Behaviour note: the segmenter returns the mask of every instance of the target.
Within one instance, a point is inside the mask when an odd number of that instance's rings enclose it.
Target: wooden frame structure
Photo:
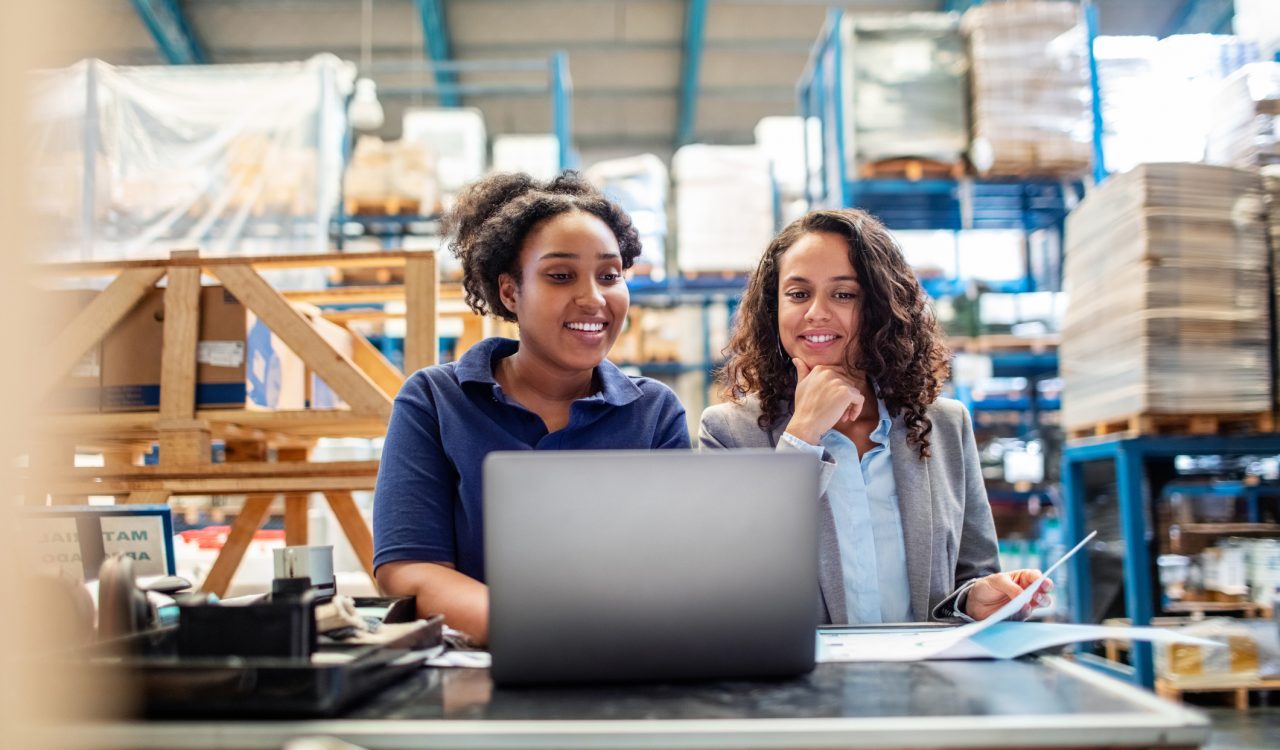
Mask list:
[[[372,577],[372,536],[350,493],[374,488],[378,461],[307,462],[308,449],[318,437],[374,437],[384,434],[393,399],[405,376],[359,333],[352,330],[353,354],[349,357],[326,341],[294,303],[335,295],[348,299],[404,300],[406,307],[405,365],[411,373],[438,360],[436,313],[439,285],[435,254],[428,251],[252,257],[203,257],[196,251],[174,251],[169,259],[50,265],[38,270],[45,278],[116,274],[116,278],[73,319],[40,360],[48,364],[48,377],[33,398],[38,399],[102,339],[162,280],[166,278],[159,411],[143,413],[59,414],[46,416],[32,452],[31,497],[72,503],[88,495],[112,495],[124,503],[163,503],[178,495],[245,494],[246,500],[202,589],[223,596],[244,553],[278,495],[284,495],[286,544],[307,544],[306,513],[310,492],[323,493],[367,573]],[[349,408],[285,410],[195,409],[200,282],[205,274],[214,277],[345,401]],[[404,286],[292,293],[276,291],[260,274],[260,270],[310,267],[403,267]],[[101,468],[71,468],[74,447],[101,449],[107,464]],[[160,443],[159,466],[136,466],[135,454],[155,441]],[[227,441],[228,463],[211,464],[210,442],[215,436]],[[276,447],[277,461],[267,461],[267,445]]]

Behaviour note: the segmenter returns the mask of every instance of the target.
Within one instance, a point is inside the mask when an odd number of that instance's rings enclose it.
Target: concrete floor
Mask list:
[[[1280,705],[1261,706],[1255,705],[1246,711],[1238,711],[1232,708],[1200,706],[1211,718],[1213,731],[1205,750],[1239,750],[1259,748],[1269,748],[1273,750],[1280,748]]]

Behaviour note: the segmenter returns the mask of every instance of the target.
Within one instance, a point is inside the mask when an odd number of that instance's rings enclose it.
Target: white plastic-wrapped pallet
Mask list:
[[[1140,163],[1165,160],[1153,152],[1153,143],[1159,143],[1153,134],[1161,132],[1174,124],[1160,121],[1157,109],[1160,100],[1157,87],[1153,86],[1155,51],[1159,39],[1151,36],[1100,36],[1095,39],[1094,48],[1098,72],[1103,124],[1103,152],[1107,171],[1114,173],[1125,172]]]
[[[452,195],[485,174],[487,159],[487,138],[483,115],[477,108],[407,108],[403,114],[402,139],[407,142],[422,143],[429,147],[438,159],[438,175],[442,191]]]
[[[1060,353],[1063,385],[1063,424],[1069,429],[1140,415],[1248,414],[1269,412],[1271,379],[1268,333],[1268,258],[1260,181],[1256,173],[1204,164],[1148,164],[1114,177],[1093,191],[1067,219],[1065,285],[1069,298]]]
[[[1106,168],[1111,173],[1123,172],[1140,163],[1197,162],[1206,160],[1206,141],[1215,126],[1221,131],[1224,118],[1240,118],[1239,101],[1231,112],[1221,112],[1219,101],[1224,80],[1257,58],[1256,45],[1234,36],[1197,34],[1160,38],[1134,36],[1098,37],[1093,45],[1098,65],[1104,126],[1103,143]],[[1231,163],[1220,158],[1209,159],[1217,163]]]
[[[67,69],[37,73],[32,77],[34,142],[32,161],[39,209],[49,214],[58,232],[50,244],[53,260],[98,260],[166,256],[172,249],[197,247],[210,254],[322,253],[329,245],[329,220],[338,198],[345,124],[344,103],[351,86],[352,68],[332,55],[320,55],[304,62],[243,65],[118,67],[95,60],[83,61]]]
[[[1087,37],[1078,3],[1015,0],[972,7],[962,18],[962,29],[968,40],[972,67],[972,140],[968,154],[975,168],[984,175],[1009,176],[1072,176],[1087,172],[1091,165],[1093,131]]]
[[[967,84],[969,64],[959,26],[959,15],[950,13],[910,13],[875,16],[848,14],[844,19],[841,32],[845,63],[844,92],[848,174],[858,175],[861,166],[869,162],[899,158],[924,158],[952,164],[962,158],[968,142],[966,114],[968,107]]]
[[[724,146],[690,145],[678,150],[672,160],[676,194],[677,250],[680,270],[688,272],[715,271],[746,271],[754,268],[775,231],[775,200],[768,156],[755,146]]]
[[[539,180],[551,180],[560,172],[560,145],[557,138],[550,134],[534,134],[532,135],[497,135],[493,141],[493,170],[500,172],[524,172]]]
[[[1223,82],[1210,109],[1211,118],[1207,141],[1206,159],[1208,163],[1228,165],[1247,169],[1280,163],[1280,62],[1248,64]]]
[[[1253,42],[1258,46],[1261,60],[1274,60],[1280,53],[1280,4],[1274,0],[1234,0],[1234,27],[1236,34]]]

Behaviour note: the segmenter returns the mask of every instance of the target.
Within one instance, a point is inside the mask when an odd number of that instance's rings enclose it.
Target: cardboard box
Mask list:
[[[51,389],[43,406],[47,411],[59,413],[85,413],[98,412],[100,408],[102,342],[98,342],[85,353],[65,376]],[[89,289],[53,290],[43,322],[41,340],[47,342],[56,341],[78,314],[96,298],[98,291]]]
[[[305,408],[304,369],[300,360],[237,299],[220,286],[201,288],[199,336],[197,345],[196,402],[197,409],[256,407],[282,409]],[[102,410],[106,412],[150,411],[159,409],[164,319],[164,290],[158,288],[149,292],[104,340],[102,355]]]

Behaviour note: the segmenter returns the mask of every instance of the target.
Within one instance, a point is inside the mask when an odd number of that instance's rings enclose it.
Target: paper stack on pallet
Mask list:
[[[1280,62],[1248,64],[1223,82],[1211,108],[1212,119],[1208,135],[1206,159],[1208,163],[1229,165],[1247,169],[1280,163]]]
[[[1087,40],[1078,3],[1016,1],[972,7],[962,18],[962,29],[968,38],[972,65],[972,101],[973,137],[969,156],[975,168],[984,175],[1077,175],[1089,171],[1092,155],[1092,122]]]
[[[1217,166],[1193,164],[1150,164],[1113,178],[1091,193],[1067,219],[1065,286],[1069,298],[1060,353],[1063,380],[1063,423],[1069,429],[1144,414],[1233,414],[1267,412],[1270,408],[1268,262],[1259,177],[1254,173]]]
[[[945,13],[916,13],[885,16],[845,16],[841,33],[849,74],[845,79],[846,133],[850,174],[858,174],[863,163],[894,158],[913,157],[952,163],[960,160],[967,146],[967,75],[969,67],[957,15]]]

